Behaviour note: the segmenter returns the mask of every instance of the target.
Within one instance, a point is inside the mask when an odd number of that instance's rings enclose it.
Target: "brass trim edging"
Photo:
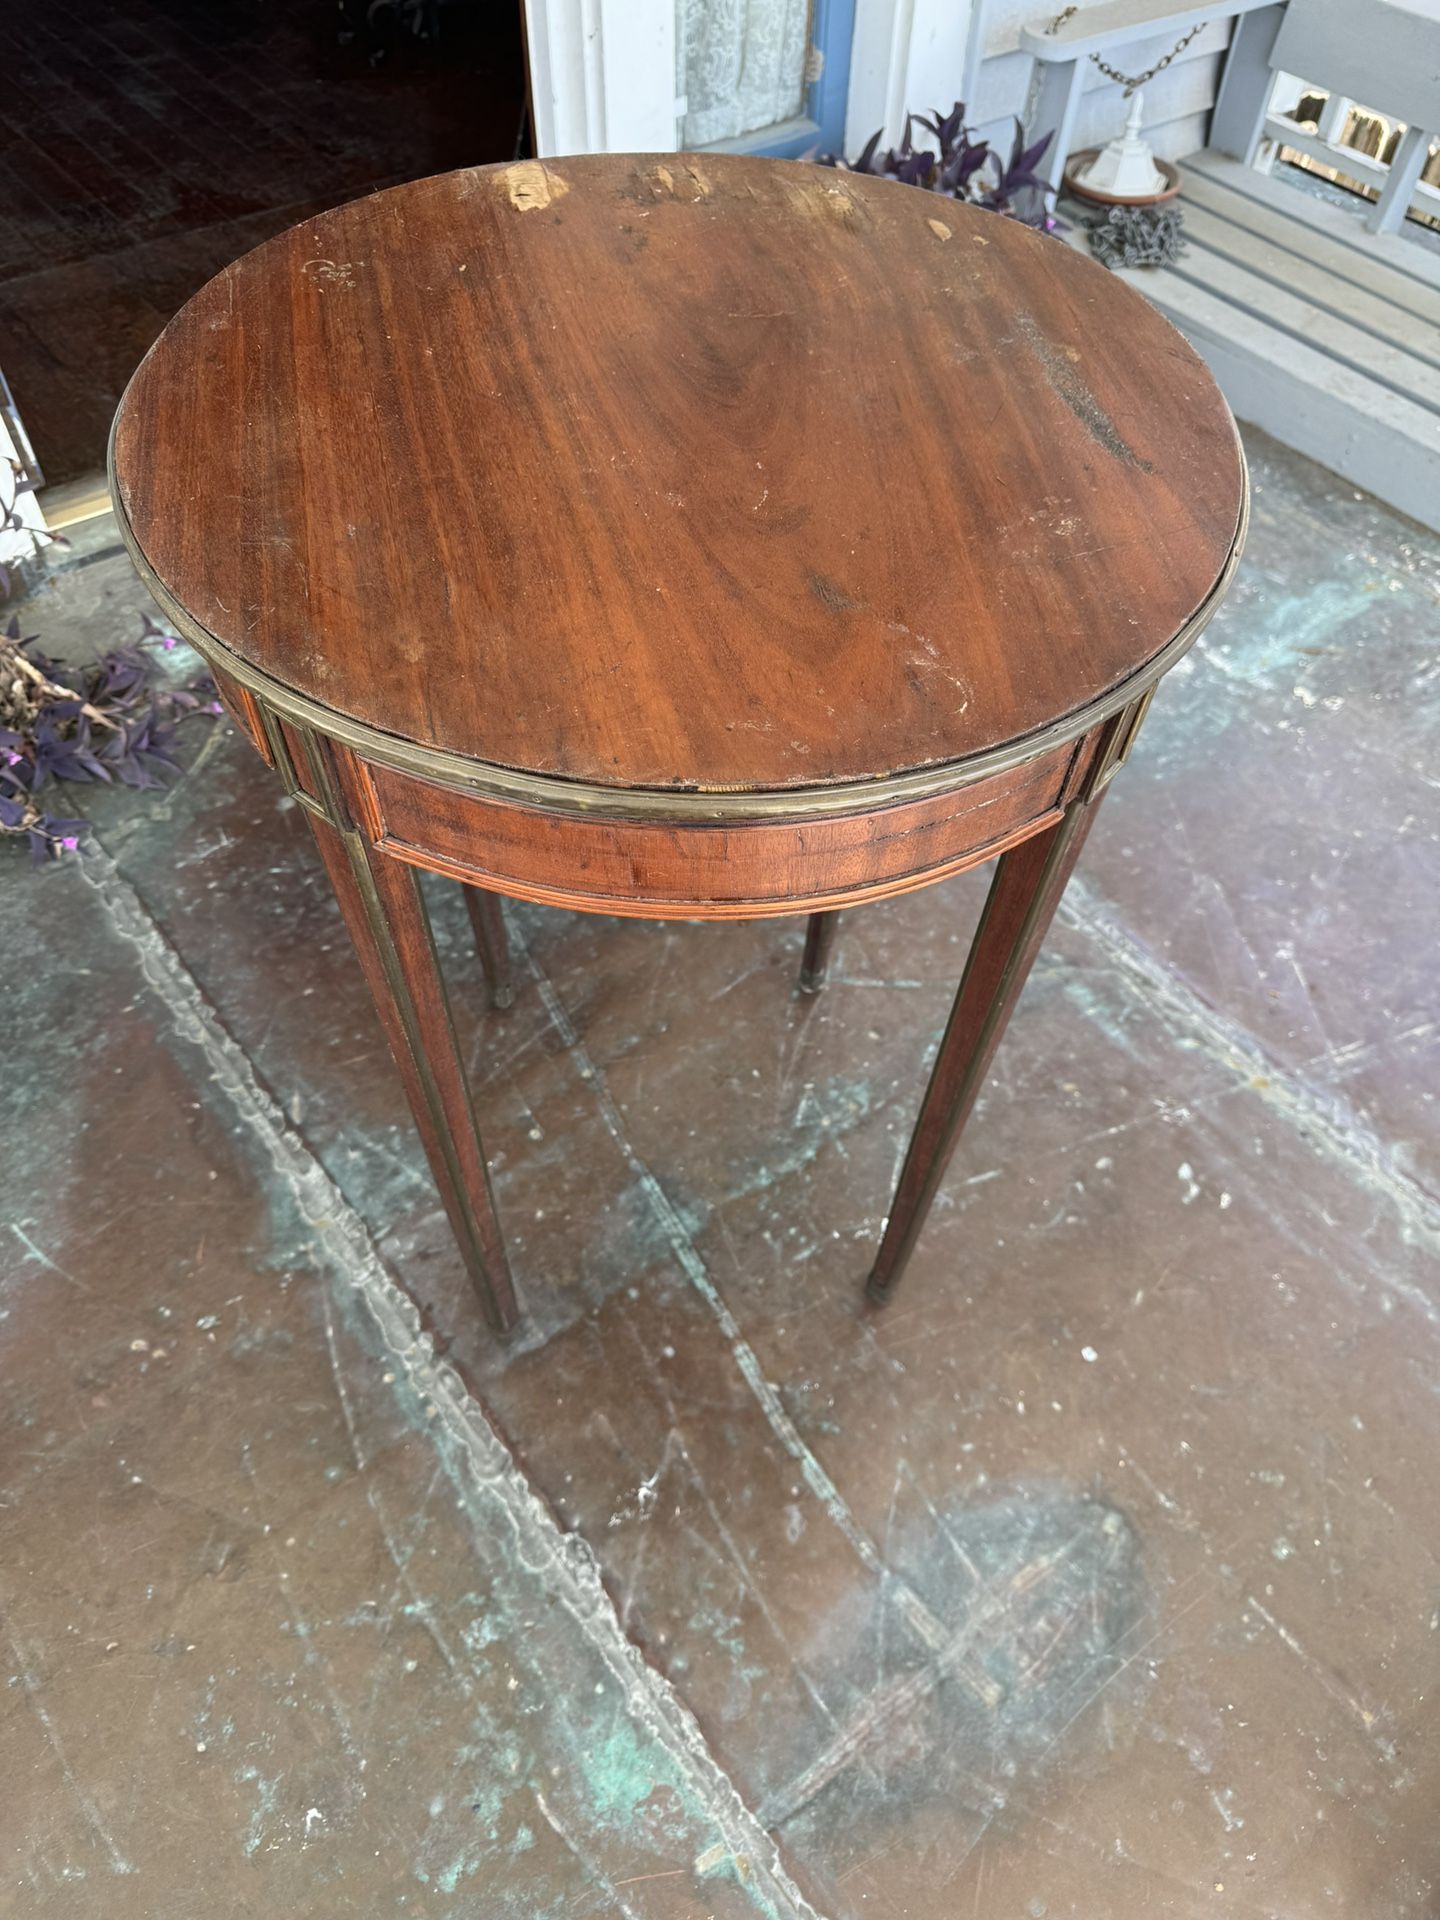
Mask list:
[[[1039,730],[964,759],[893,776],[822,786],[716,792],[685,788],[619,788],[517,770],[389,734],[326,707],[253,666],[194,618],[156,575],[130,525],[115,479],[115,439],[124,396],[110,431],[106,468],[119,532],[142,581],[179,632],[210,663],[284,717],[338,741],[376,763],[450,787],[551,814],[601,814],[630,819],[718,823],[774,820],[789,823],[878,810],[904,802],[936,797],[1017,768],[1050,749],[1077,739],[1148,692],[1193,644],[1218,609],[1243,553],[1249,524],[1251,493],[1248,465],[1237,430],[1234,437],[1241,475],[1241,501],[1234,538],[1221,569],[1204,601],[1175,634],[1143,667],[1089,704]]]

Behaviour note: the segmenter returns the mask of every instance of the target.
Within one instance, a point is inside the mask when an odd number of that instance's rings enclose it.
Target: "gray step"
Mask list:
[[[1188,183],[1182,208],[1186,233],[1193,247],[1217,254],[1288,294],[1302,298],[1388,346],[1396,348],[1440,369],[1440,298],[1412,281],[1414,308],[1398,302],[1388,290],[1376,283],[1375,268],[1361,269],[1354,279],[1342,272],[1311,243],[1329,244],[1308,229],[1286,224],[1279,215],[1269,216],[1282,233],[1258,233],[1252,224],[1229,219],[1223,206],[1214,209],[1205,196],[1208,183],[1198,179]],[[1334,251],[1347,259],[1360,259],[1338,246]],[[1418,310],[1427,303],[1434,310],[1427,316]]]
[[[1205,358],[1238,418],[1249,421],[1419,521],[1440,532],[1440,413],[1416,394],[1437,395],[1434,362],[1373,334],[1300,294],[1276,286],[1272,263],[1240,264],[1232,255],[1246,250],[1243,241],[1211,249],[1214,234],[1203,220],[1190,230],[1190,252],[1176,268],[1120,270],[1120,277],[1164,311]],[[1088,240],[1079,223],[1092,211],[1070,201],[1062,212],[1073,223],[1068,243],[1088,252]]]
[[[1360,264],[1392,270],[1403,281],[1440,293],[1440,254],[1418,239],[1392,233],[1372,234],[1364,227],[1365,206],[1354,212],[1309,195],[1224,154],[1205,149],[1181,161],[1182,173],[1205,178],[1255,206],[1280,215],[1285,220],[1320,235],[1359,256]]]

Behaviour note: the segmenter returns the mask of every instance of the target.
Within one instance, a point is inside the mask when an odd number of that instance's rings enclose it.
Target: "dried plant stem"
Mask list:
[[[6,665],[12,665],[35,684],[39,690],[57,698],[77,701],[86,717],[111,730],[116,730],[117,723],[74,691],[50,680],[15,647],[4,649],[9,657]]]

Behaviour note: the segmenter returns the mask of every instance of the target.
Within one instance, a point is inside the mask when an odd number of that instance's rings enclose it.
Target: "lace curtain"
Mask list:
[[[809,35],[810,0],[676,0],[678,88],[687,105],[677,130],[680,148],[691,149],[763,129],[799,114],[803,109],[804,73]]]

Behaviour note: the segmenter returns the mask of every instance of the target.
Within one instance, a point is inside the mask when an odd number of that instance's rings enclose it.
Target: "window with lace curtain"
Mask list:
[[[755,134],[801,117],[806,112],[807,66],[812,38],[812,0],[676,0],[677,97],[683,104],[677,123],[680,149],[694,149]]]

